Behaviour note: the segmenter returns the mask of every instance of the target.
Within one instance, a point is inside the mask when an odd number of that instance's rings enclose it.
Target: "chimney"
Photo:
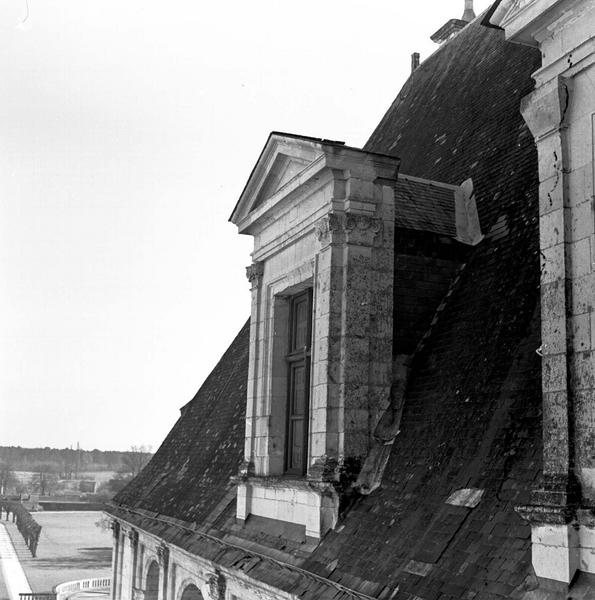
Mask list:
[[[473,6],[473,0],[465,0],[465,8],[464,13],[461,19],[462,20],[467,22],[467,23],[472,21],[476,16]]]
[[[420,63],[420,55],[418,52],[414,52],[411,56],[411,71],[412,73],[419,67]]]

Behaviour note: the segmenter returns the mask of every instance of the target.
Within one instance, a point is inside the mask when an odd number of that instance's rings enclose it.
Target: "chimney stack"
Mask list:
[[[468,22],[471,22],[476,16],[473,6],[473,0],[465,0],[465,8],[464,13],[461,20]]]
[[[420,55],[418,52],[414,52],[411,56],[411,71],[412,73],[419,67],[420,63]]]

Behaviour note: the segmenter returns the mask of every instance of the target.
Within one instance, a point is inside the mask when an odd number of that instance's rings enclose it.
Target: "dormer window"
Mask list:
[[[371,433],[390,390],[392,365],[394,249],[394,192],[399,162],[397,158],[350,148],[338,142],[274,133],[269,138],[231,218],[241,233],[254,236],[253,264],[246,271],[252,284],[250,355],[246,410],[245,462],[238,481],[236,518],[241,522],[252,516],[303,525],[305,537],[319,538],[337,521],[339,502],[336,487],[343,461],[367,455]]]
[[[311,343],[312,333],[312,290],[310,289],[295,296],[290,299],[289,347],[286,357],[288,372],[287,432],[285,456],[285,473],[303,476],[306,472],[308,449],[309,412]]]

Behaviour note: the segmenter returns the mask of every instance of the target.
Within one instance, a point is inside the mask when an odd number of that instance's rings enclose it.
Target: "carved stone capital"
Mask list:
[[[225,600],[226,592],[226,582],[225,578],[221,572],[218,570],[208,577],[207,583],[209,590],[209,595],[211,599],[216,600]]]
[[[360,245],[372,245],[376,236],[383,230],[383,224],[381,219],[366,215],[350,214],[346,214],[345,229],[347,233],[347,239],[348,243],[354,243]]]
[[[145,598],[145,591],[141,589],[137,588],[132,588],[132,600],[144,600]]]
[[[118,538],[120,533],[120,524],[118,521],[114,520],[111,523],[111,527],[113,535],[114,538]]]
[[[256,262],[246,267],[246,276],[249,282],[254,286],[258,286],[261,282],[264,271],[264,262]]]
[[[343,229],[340,215],[333,213],[329,213],[317,222],[315,227],[317,239],[321,242],[329,241],[333,231],[339,231]]]
[[[169,549],[166,544],[161,544],[157,549],[157,554],[160,566],[165,567],[169,562]]]
[[[130,541],[132,546],[135,547],[138,545],[139,537],[138,531],[134,529],[132,529],[127,532],[127,535]]]
[[[376,236],[383,230],[383,223],[381,219],[367,215],[348,213],[342,214],[334,213],[330,213],[318,221],[315,227],[317,238],[322,244],[330,243],[334,232],[344,235],[347,243],[359,245],[372,245]]]

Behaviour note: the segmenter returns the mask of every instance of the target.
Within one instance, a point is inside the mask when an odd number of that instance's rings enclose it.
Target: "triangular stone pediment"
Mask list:
[[[296,157],[292,157],[280,152],[276,157],[264,181],[256,198],[252,208],[256,208],[282,188],[305,168],[311,161]]]
[[[536,0],[503,0],[495,10],[490,20],[492,24],[502,27],[505,23],[509,21],[525,7]]]
[[[279,195],[283,188],[287,188],[314,162],[324,154],[321,141],[317,139],[272,132],[251,174],[239,200],[230,218],[233,223],[238,224],[246,219],[252,213],[265,204],[272,198]]]

